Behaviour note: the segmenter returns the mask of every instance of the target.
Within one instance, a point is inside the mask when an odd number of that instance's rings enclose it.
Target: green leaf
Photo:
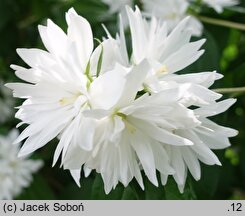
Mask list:
[[[113,190],[108,194],[105,194],[104,188],[104,184],[100,174],[96,174],[96,176],[92,187],[91,198],[91,199],[98,200],[119,200],[122,198],[123,190],[124,192],[124,187],[121,185],[120,184]]]
[[[204,33],[204,39],[205,37],[207,41],[205,43],[202,48],[203,49],[205,50],[204,54],[195,62],[186,68],[179,72],[182,74],[190,73],[194,72],[211,71],[217,70],[219,69],[220,53],[219,48],[215,39],[212,34],[205,30]],[[195,38],[194,42],[196,40]]]
[[[176,183],[172,177],[169,177],[167,185],[165,187],[165,195],[167,200],[190,200],[195,199],[197,198],[192,185],[192,181],[188,178],[187,179],[185,187],[184,192],[183,194],[180,193]]]
[[[151,183],[147,178],[144,182],[145,188],[145,199],[148,200],[161,200],[166,199],[165,196],[165,191],[163,186],[159,183],[159,186],[157,187]]]
[[[12,14],[11,12],[13,11],[9,10],[9,8],[13,8],[15,9],[14,5],[14,1],[12,0],[1,0],[0,3],[0,30],[2,30],[2,29],[8,22],[11,18]]]
[[[102,43],[100,43],[101,49],[101,50],[98,61],[97,66],[97,68],[96,77],[98,77],[100,73],[102,65],[103,53],[104,51]]]
[[[59,194],[60,199],[72,200],[76,199],[77,200],[85,199],[83,200],[90,200],[91,198],[91,194],[93,182],[93,180],[90,176],[89,178],[85,178],[81,179],[81,187],[79,187],[74,183],[76,182],[71,182],[68,186],[64,188],[64,191],[63,189],[60,195]]]
[[[201,179],[197,182],[195,182],[193,186],[194,186],[195,191],[199,199],[211,199],[215,193],[217,189],[218,184],[220,175],[221,167],[217,166],[209,166],[202,164],[202,175]]]
[[[42,200],[47,199],[52,200],[56,199],[55,195],[45,179],[43,177],[41,174],[36,174],[38,175],[34,175],[34,178],[32,184],[27,188],[23,190],[22,194],[21,194],[15,199],[22,200],[37,200],[35,199]]]
[[[136,191],[133,187],[129,185],[129,186],[126,187],[123,192],[122,197],[121,199],[124,200],[134,200],[139,199],[139,197]]]

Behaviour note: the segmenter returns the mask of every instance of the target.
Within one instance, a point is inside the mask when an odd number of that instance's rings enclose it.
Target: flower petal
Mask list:
[[[80,16],[75,13],[74,10],[70,9],[66,15],[68,26],[67,34],[70,41],[75,43],[76,44],[77,52],[77,56],[79,56],[81,60],[81,64],[84,69],[85,69],[90,57],[93,50],[93,36],[92,32],[91,27],[87,20]]]
[[[100,76],[91,83],[89,91],[90,95],[90,102],[93,109],[103,109],[107,110],[112,108],[116,105],[120,98],[124,90],[125,86],[126,80],[123,75],[124,71],[113,71],[115,70],[108,72]]]
[[[79,170],[70,170],[70,172],[74,180],[79,187],[80,187],[80,183],[81,173],[81,169],[77,169]]]

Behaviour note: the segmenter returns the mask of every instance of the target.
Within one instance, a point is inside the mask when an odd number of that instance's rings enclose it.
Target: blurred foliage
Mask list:
[[[125,188],[120,184],[108,195],[104,194],[103,184],[100,175],[93,173],[87,178],[82,177],[80,188],[74,183],[68,171],[64,171],[57,166],[52,168],[52,157],[57,141],[54,140],[44,147],[36,152],[32,157],[37,158],[42,158],[45,162],[45,166],[39,173],[34,176],[34,180],[32,184],[29,188],[25,189],[18,199],[245,199],[245,99],[244,94],[230,94],[223,97],[237,97],[237,103],[228,111],[221,115],[214,118],[216,122],[239,130],[239,135],[231,140],[232,146],[226,150],[216,151],[223,165],[222,167],[202,165],[202,176],[201,181],[197,182],[189,176],[188,178],[184,194],[180,194],[176,185],[172,178],[169,179],[167,186],[154,187],[145,177],[145,191],[142,191],[135,181],[131,182],[129,186]],[[13,72],[9,67],[10,64],[24,64],[14,51],[19,47],[25,48],[36,47],[43,48],[37,29],[38,24],[46,24],[47,17],[51,19],[65,30],[66,26],[64,17],[65,13],[70,7],[74,7],[78,13],[88,19],[92,26],[94,33],[94,37],[101,39],[105,34],[101,24],[103,22],[114,35],[117,31],[116,16],[110,16],[107,10],[107,6],[97,0],[0,0],[0,78],[6,82],[17,80]],[[204,36],[207,40],[204,46],[205,54],[195,63],[184,70],[183,73],[188,72],[209,71],[217,70],[224,75],[224,78],[216,83],[212,88],[220,88],[245,86],[245,33],[237,30],[205,24]],[[221,15],[216,15],[212,9],[205,8],[202,15],[209,16],[241,23],[245,23],[245,10],[240,7],[236,7],[231,10],[227,10]],[[13,117],[10,121],[0,126],[0,133],[3,134],[15,126],[18,121]],[[245,0],[241,0],[240,6],[245,7]],[[16,105],[20,105],[21,101],[16,101]]]

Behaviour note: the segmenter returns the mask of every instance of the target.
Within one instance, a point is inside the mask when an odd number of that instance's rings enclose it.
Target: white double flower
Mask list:
[[[28,83],[13,83],[6,85],[13,90],[14,96],[25,99],[24,103],[20,106],[16,115],[23,123],[28,125],[15,142],[26,140],[19,154],[26,155],[44,146],[51,140],[58,136],[59,142],[54,155],[54,165],[61,154],[61,162],[65,169],[69,169],[76,182],[79,184],[81,166],[83,166],[87,176],[92,169],[102,174],[107,194],[120,182],[126,187],[134,177],[143,189],[142,170],[153,184],[158,185],[156,171],[160,171],[162,184],[166,184],[168,175],[173,175],[180,189],[183,190],[188,168],[197,181],[201,175],[199,160],[209,165],[220,164],[219,160],[210,149],[224,148],[229,146],[229,137],[236,135],[236,131],[217,125],[206,118],[215,115],[224,111],[236,101],[232,99],[216,102],[222,96],[208,89],[216,79],[222,78],[215,72],[208,72],[180,75],[176,73],[196,61],[204,51],[200,49],[205,40],[190,42],[191,32],[186,26],[188,22],[188,18],[183,21],[169,34],[166,25],[159,22],[154,18],[149,22],[143,19],[139,9],[133,10],[129,8],[127,10],[132,39],[132,53],[129,59],[122,25],[116,39],[110,37],[105,40],[94,50],[93,35],[89,23],[71,8],[66,16],[68,27],[67,35],[56,25],[48,19],[48,25],[39,27],[40,34],[47,51],[36,49],[17,49],[18,54],[31,67],[28,69],[17,66],[12,66],[16,71],[17,76]]]

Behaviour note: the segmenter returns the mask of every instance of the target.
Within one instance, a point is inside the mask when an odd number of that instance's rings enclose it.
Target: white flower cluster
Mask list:
[[[133,6],[133,1],[131,0],[118,0],[120,1],[116,0],[103,0],[101,1],[109,6],[109,9],[110,13],[123,13],[121,12],[125,11],[125,7],[126,5],[130,6]]]
[[[237,0],[202,0],[203,3],[212,8],[218,13],[222,13],[224,9],[224,8],[233,6],[238,4],[240,2]]]
[[[5,123],[8,119],[14,115],[14,100],[11,96],[11,92],[8,88],[4,87],[4,84],[2,80],[0,80],[0,113],[0,124],[1,124]]]
[[[7,136],[0,136],[0,168],[1,166],[0,173],[0,199],[12,199],[19,195],[23,189],[23,188],[28,187],[32,179],[32,173],[36,172],[42,165],[42,161],[38,160],[33,160],[22,158],[18,158],[17,156],[19,149],[19,145],[12,145],[12,144],[19,134],[17,130],[13,129]]]
[[[142,0],[142,6],[144,11],[144,15],[147,17],[153,16],[167,23],[167,24],[171,30],[185,17],[190,16],[187,26],[192,32],[193,36],[201,36],[203,31],[203,25],[195,16],[191,16],[188,11],[190,7],[192,2],[195,2],[195,0]],[[132,6],[134,1],[132,0],[102,0],[105,4],[109,5],[110,9],[110,13],[123,12],[122,16],[127,25],[127,18],[125,15],[125,5]],[[199,2],[208,6],[214,9],[217,13],[222,13],[225,7],[233,6],[238,4],[238,0],[203,0]]]
[[[188,16],[190,17],[186,27],[190,29],[191,30],[193,35],[197,36],[201,36],[202,35],[203,27],[202,23],[196,18],[195,17],[188,14],[188,10],[190,6],[190,2],[187,1],[189,0],[152,0],[150,1],[146,0],[142,0],[145,13],[146,16],[149,17],[154,16],[161,20],[165,21],[171,30],[184,18]]]
[[[173,176],[179,187],[183,192],[188,170],[197,181],[201,178],[200,161],[209,165],[222,165],[211,149],[221,149],[230,146],[228,138],[236,135],[237,131],[216,124],[207,118],[226,111],[236,100],[229,99],[216,102],[223,96],[207,88],[223,76],[215,72],[204,72],[179,75],[175,72],[180,71],[197,60],[205,52],[199,49],[206,40],[190,42],[191,32],[187,27],[189,19],[185,19],[169,34],[166,24],[158,21],[153,17],[149,22],[143,18],[139,8],[134,11],[128,7],[127,11],[132,40],[132,53],[128,55],[122,22],[120,32],[115,39],[108,33],[108,37],[94,49],[93,35],[89,23],[72,9],[67,12],[66,17],[68,28],[66,34],[55,24],[49,19],[46,26],[39,26],[39,32],[47,51],[36,49],[17,49],[18,54],[31,68],[26,68],[12,65],[18,77],[29,83],[11,83],[6,85],[13,90],[14,96],[25,100],[15,116],[28,125],[15,142],[19,142],[26,139],[18,155],[24,156],[42,147],[56,136],[59,140],[54,156],[54,165],[61,156],[61,162],[64,168],[69,169],[78,185],[82,166],[86,177],[93,169],[101,174],[104,182],[106,194],[120,182],[126,187],[134,177],[143,189],[142,171],[155,186],[159,184],[156,174],[157,170],[161,175],[161,183],[165,185],[169,175]]]

